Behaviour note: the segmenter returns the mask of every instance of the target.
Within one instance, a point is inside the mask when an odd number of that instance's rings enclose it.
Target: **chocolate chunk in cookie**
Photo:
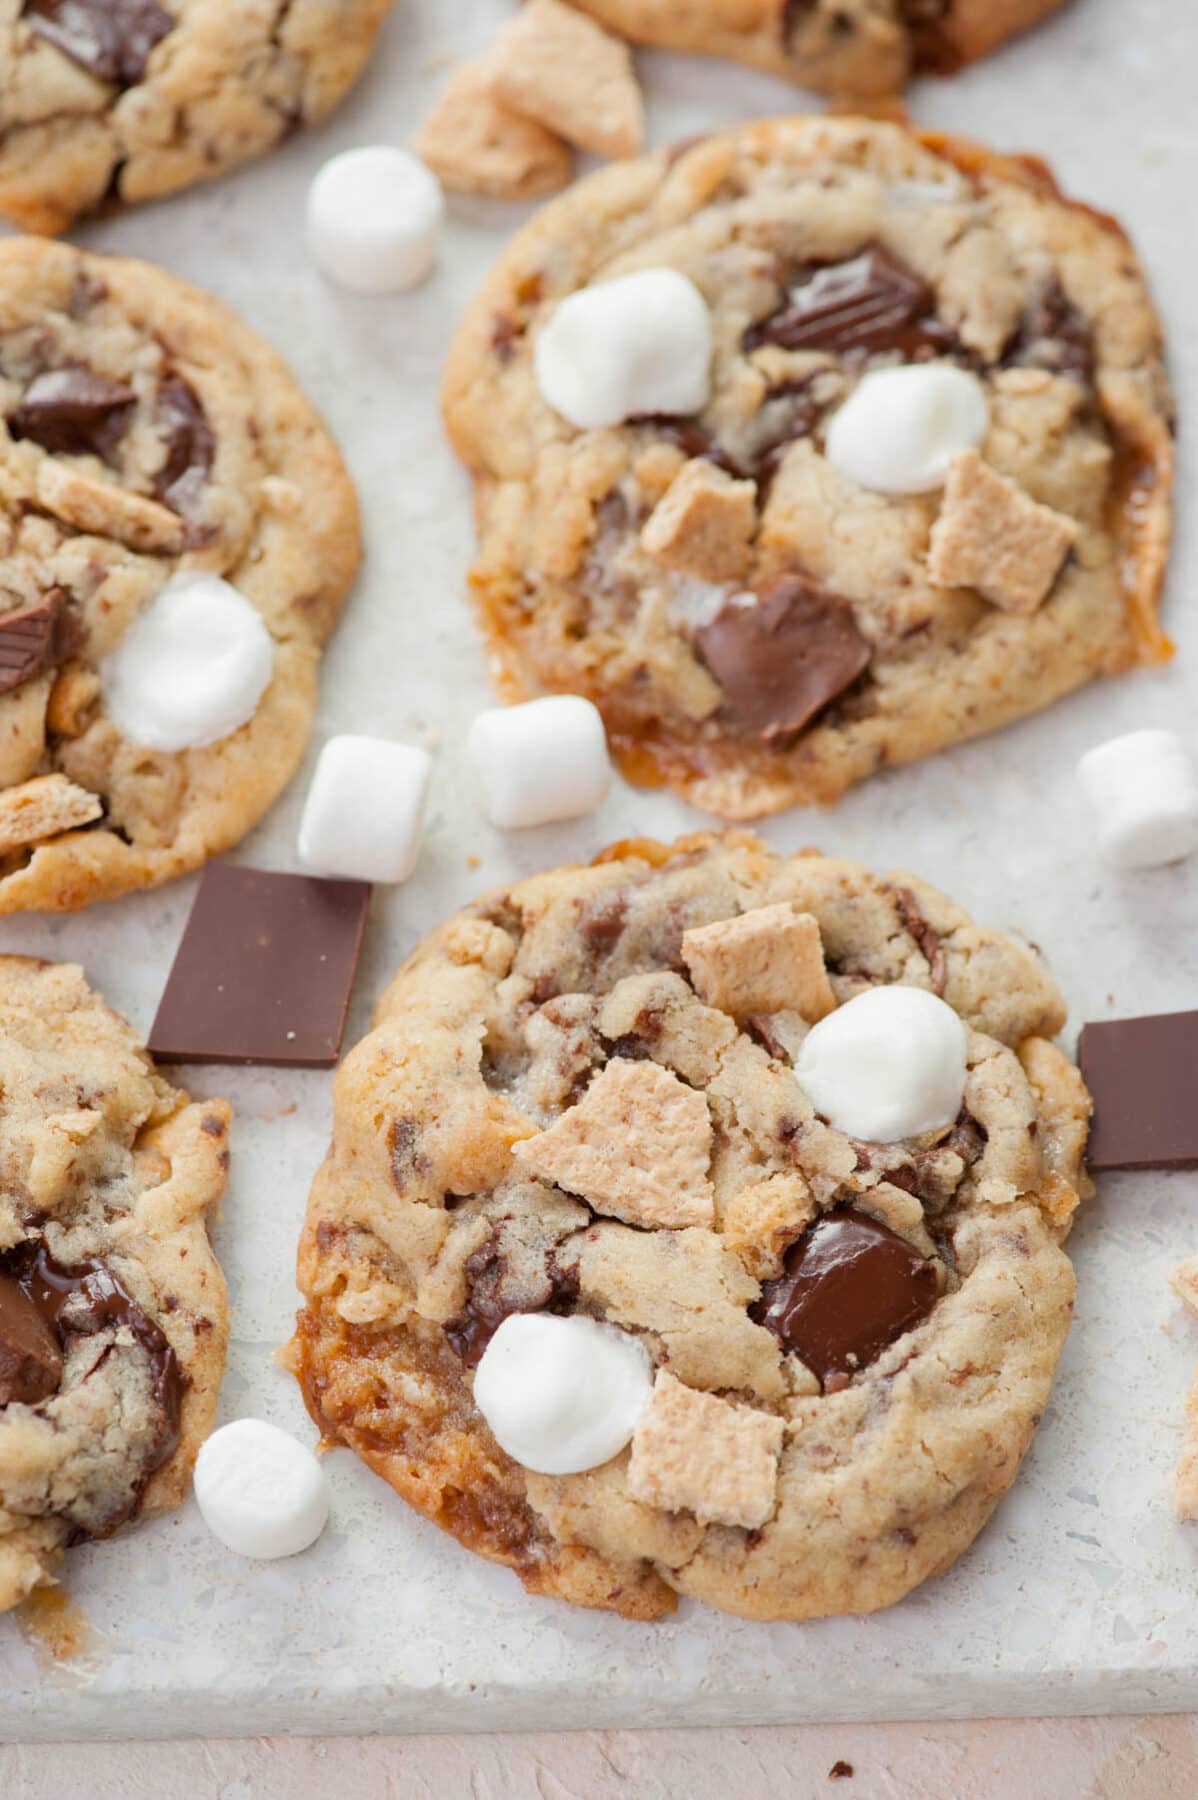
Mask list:
[[[30,439],[51,453],[71,455],[93,454],[108,463],[128,428],[136,394],[128,383],[112,379],[82,365],[70,365],[35,375],[7,420],[10,435],[16,439]]]
[[[152,0],[25,0],[23,14],[33,30],[99,79],[126,87],[142,79],[152,48],[175,28],[175,18]]]
[[[216,440],[201,402],[190,384],[176,374],[163,381],[159,391],[154,423],[163,440],[165,453],[163,463],[154,476],[154,491],[157,498],[175,511],[186,514],[194,509],[200,493],[210,474],[215,456]]]
[[[783,1275],[763,1285],[760,1321],[827,1384],[833,1376],[847,1376],[868,1365],[891,1343],[926,1317],[939,1297],[935,1263],[917,1253],[905,1239],[860,1211],[848,1206],[820,1218],[796,1243],[786,1257]]]
[[[827,704],[848,689],[870,666],[871,647],[856,625],[851,604],[801,575],[783,577],[749,603],[737,596],[696,636],[703,658],[738,718],[767,744],[785,744],[795,738]]]
[[[13,1275],[0,1271],[0,1409],[12,1403],[35,1404],[57,1391],[62,1375],[63,1355],[58,1335],[24,1285]]]
[[[56,660],[55,649],[56,629],[63,610],[63,590],[55,590],[42,601],[0,615],[0,693],[9,692],[40,674]]]
[[[744,347],[749,351],[768,344],[787,350],[823,350],[840,355],[865,357],[881,353],[897,353],[911,362],[951,352],[957,345],[953,333],[935,316],[936,296],[930,284],[877,243],[850,260],[806,271],[804,278],[792,285],[783,306],[745,332]]]

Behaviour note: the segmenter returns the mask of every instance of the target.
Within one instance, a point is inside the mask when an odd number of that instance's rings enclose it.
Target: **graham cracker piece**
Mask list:
[[[974,449],[955,457],[946,482],[940,513],[931,533],[928,568],[931,581],[941,587],[971,587],[1001,610],[1026,615],[1033,613],[1047,597],[1079,532],[1076,521],[1031,499],[1019,486],[986,464]]]
[[[708,1172],[711,1147],[711,1122],[705,1098],[654,1062],[616,1059],[594,1079],[581,1100],[545,1130],[514,1145],[512,1154],[525,1171],[584,1199],[602,1213],[639,1226],[676,1228],[712,1225],[714,1213],[713,1194]]]
[[[1171,1273],[1169,1277],[1170,1286],[1191,1314],[1198,1317],[1198,1256],[1182,1262]]]
[[[737,1017],[793,1011],[812,1024],[835,1009],[836,1001],[827,976],[818,921],[789,902],[753,909],[741,915],[685,931],[681,948],[696,990],[705,1003]]]
[[[142,553],[180,555],[185,546],[185,529],[182,517],[150,498],[93,479],[48,458],[39,463],[36,479],[37,502],[55,517],[80,532],[104,536]]]
[[[644,1504],[672,1512],[689,1511],[701,1522],[757,1529],[769,1519],[776,1505],[777,1467],[784,1431],[782,1419],[687,1387],[662,1368],[657,1372],[651,1401],[634,1434],[628,1470],[628,1491]]]
[[[737,1253],[749,1274],[759,1281],[775,1278],[781,1273],[785,1252],[815,1218],[818,1208],[805,1178],[798,1171],[775,1174],[747,1186],[735,1194],[724,1210],[721,1233],[724,1244]]]
[[[641,549],[669,568],[715,583],[743,579],[749,567],[751,541],[756,529],[756,483],[734,478],[704,458],[695,458],[684,465],[650,516],[641,533]]]
[[[495,94],[503,103],[583,149],[614,158],[637,156],[644,143],[644,107],[628,45],[561,0],[527,0],[518,17],[503,31],[489,64]]]
[[[464,63],[454,75],[442,98],[413,141],[413,149],[449,191],[523,201],[564,188],[573,173],[573,157],[568,145],[538,122],[521,115],[503,102],[493,90],[489,61]]]
[[[66,831],[91,823],[102,815],[103,805],[98,796],[76,785],[60,772],[40,776],[0,793],[0,854],[35,845]]]

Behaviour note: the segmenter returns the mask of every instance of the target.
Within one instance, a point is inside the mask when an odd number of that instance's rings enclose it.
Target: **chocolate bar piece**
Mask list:
[[[1198,1168],[1198,1010],[1087,1024],[1080,1036],[1079,1057],[1083,1077],[1095,1103],[1087,1160],[1091,1170]]]
[[[369,883],[266,872],[217,861],[206,867],[149,1039],[150,1053],[167,1063],[208,1062],[321,1068],[334,1066],[339,1055],[360,952],[370,894]]]

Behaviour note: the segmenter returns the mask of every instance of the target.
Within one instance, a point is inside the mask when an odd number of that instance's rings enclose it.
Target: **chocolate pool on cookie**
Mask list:
[[[1092,680],[1169,654],[1156,617],[1170,532],[1171,410],[1159,321],[1135,255],[1117,222],[1060,194],[1043,165],[869,119],[792,118],[745,125],[593,175],[542,211],[509,245],[465,320],[450,355],[443,397],[450,438],[474,476],[480,546],[471,589],[504,699],[547,691],[580,693],[600,707],[614,754],[632,782],[662,784],[718,816],[739,820],[836,798],[856,781],[1014,722]]]
[[[1083,1164],[1090,1102],[1076,1069],[1051,1041],[1065,1022],[1061,998],[1032,950],[973,924],[951,901],[908,875],[882,876],[815,854],[781,858],[745,835],[617,845],[590,867],[560,868],[486,895],[428,936],[382,996],[371,1033],[348,1055],[335,1081],[333,1145],[313,1187],[298,1259],[305,1304],[286,1355],[324,1441],[348,1445],[412,1504],[477,1553],[513,1568],[529,1590],[647,1620],[671,1612],[681,1594],[751,1618],[791,1619],[881,1609],[948,1564],[972,1541],[1013,1479],[1043,1412],[1070,1320],[1074,1281],[1062,1244],[1088,1183]]]

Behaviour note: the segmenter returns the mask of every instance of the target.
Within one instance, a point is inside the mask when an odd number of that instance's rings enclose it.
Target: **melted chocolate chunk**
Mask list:
[[[818,713],[864,673],[871,659],[871,647],[857,626],[850,603],[801,575],[781,577],[751,605],[731,601],[695,638],[702,657],[744,725],[770,745],[783,746],[793,741]]]
[[[690,459],[704,458],[735,478],[744,479],[750,472],[728,454],[707,429],[697,418],[660,414],[632,416],[627,422],[631,426],[644,426],[652,429],[657,436],[674,445]]]
[[[929,964],[933,992],[939,997],[943,997],[947,981],[947,957],[941,937],[928,922],[920,910],[913,893],[906,888],[894,890],[895,903],[905,928]]]
[[[1083,1079],[1094,1100],[1094,1115],[1086,1159],[1091,1170],[1145,1169],[1186,1169],[1198,1167],[1198,1010],[1086,1024],[1079,1039],[1079,1059]]]
[[[499,1325],[511,1314],[566,1310],[578,1295],[579,1279],[576,1267],[560,1264],[555,1244],[527,1244],[518,1221],[506,1219],[498,1221],[489,1238],[465,1263],[469,1294],[464,1308],[443,1328],[454,1351],[470,1367],[476,1366]]]
[[[789,1250],[781,1277],[764,1284],[756,1318],[778,1337],[786,1351],[796,1354],[825,1383],[838,1387],[929,1314],[939,1295],[935,1266],[892,1230],[851,1207],[843,1207],[819,1219]]]
[[[63,1356],[59,1339],[22,1285],[14,1276],[0,1273],[0,1409],[12,1403],[35,1404],[56,1392],[61,1379]]]
[[[126,88],[143,77],[151,50],[175,27],[176,20],[153,0],[27,0],[22,13],[33,30],[97,78]]]
[[[900,14],[910,36],[912,66],[917,70],[945,74],[951,73],[962,64],[961,52],[945,31],[944,26],[950,12],[951,0],[900,0]]]
[[[898,351],[909,362],[949,353],[957,346],[954,334],[935,317],[935,293],[921,277],[877,243],[850,260],[807,270],[777,311],[745,332],[743,343],[746,352],[768,344],[788,350],[819,350],[851,358]]]
[[[0,615],[0,693],[10,692],[40,674],[58,659],[58,627],[64,604],[62,590],[54,589],[41,602]]]
[[[158,397],[156,423],[165,444],[165,459],[154,480],[155,495],[164,504],[181,515],[194,511],[203,488],[208,481],[215,455],[215,438],[200,400],[190,385],[182,377],[172,376],[162,383]]]
[[[157,1324],[151,1320],[104,1263],[91,1257],[71,1266],[59,1264],[44,1245],[22,1245],[0,1256],[0,1404],[4,1404],[5,1295],[17,1316],[13,1290],[21,1295],[23,1304],[19,1317],[25,1337],[36,1343],[34,1368],[26,1371],[29,1404],[46,1399],[57,1390],[70,1339],[126,1329],[144,1350],[152,1371],[153,1397],[162,1424],[144,1465],[133,1506],[104,1522],[104,1531],[115,1529],[135,1508],[146,1481],[171,1455],[179,1443],[184,1376],[173,1349]],[[21,1394],[9,1393],[8,1400],[23,1398]],[[8,1338],[9,1350],[17,1339]]]
[[[32,440],[51,453],[76,455],[93,454],[110,464],[127,427],[135,398],[133,389],[79,364],[42,372],[30,382],[7,422],[12,438]]]
[[[1055,273],[1041,288],[1024,315],[1015,341],[1006,360],[1017,365],[1040,368],[1055,374],[1071,376],[1091,386],[1094,378],[1094,353],[1090,323],[1068,297]]]

